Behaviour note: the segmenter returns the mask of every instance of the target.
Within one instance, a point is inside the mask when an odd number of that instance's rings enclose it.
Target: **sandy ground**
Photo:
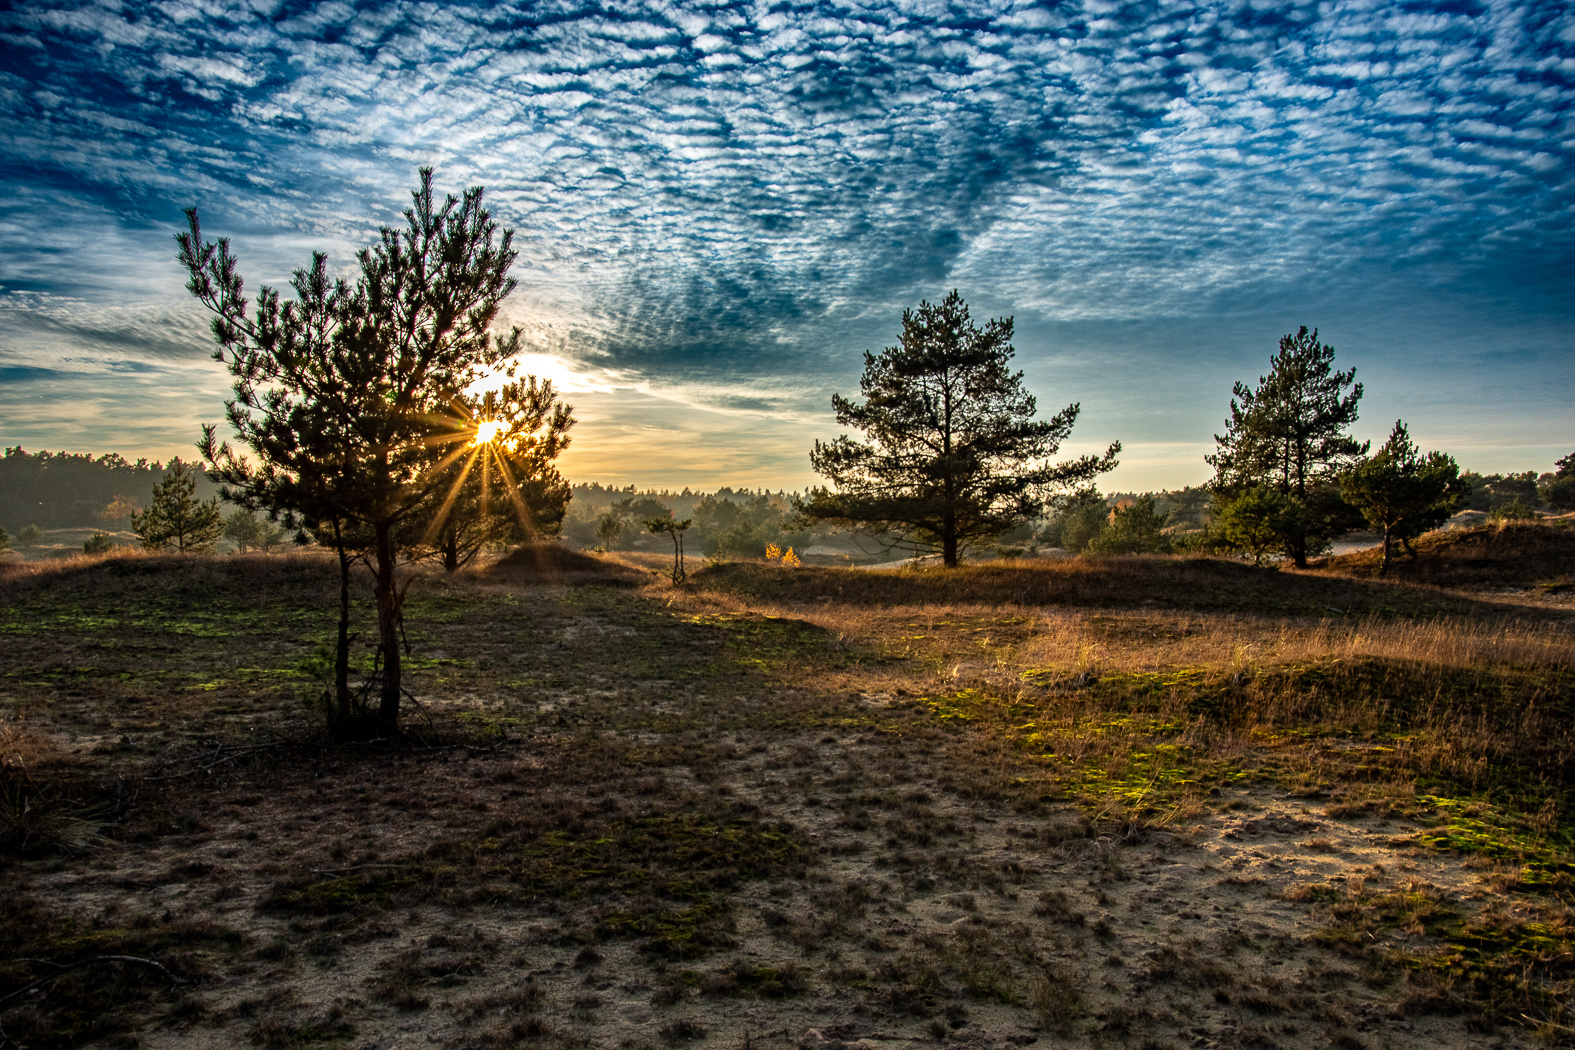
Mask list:
[[[1493,902],[1492,869],[1412,847],[1403,822],[1327,816],[1319,804],[1259,789],[1213,799],[1215,807],[1126,834],[1091,834],[1073,810],[1032,818],[929,793],[921,782],[888,776],[902,809],[875,813],[869,785],[891,767],[864,742],[804,738],[741,753],[723,785],[792,824],[821,851],[805,878],[749,884],[737,897],[736,948],[692,963],[653,967],[630,941],[610,941],[589,951],[560,942],[558,917],[510,906],[418,907],[391,915],[358,943],[323,959],[292,955],[304,931],[256,909],[300,833],[267,819],[266,808],[225,807],[228,818],[198,847],[130,854],[107,851],[90,870],[43,877],[37,887],[85,912],[164,908],[248,928],[257,942],[280,944],[281,964],[241,962],[192,992],[201,1023],[163,1023],[140,1032],[142,1047],[230,1047],[242,1035],[271,1046],[260,1017],[344,1017],[355,1027],[350,1045],[371,1048],[485,1045],[807,1047],[892,1047],[941,1041],[953,1046],[1456,1047],[1524,1045],[1517,1032],[1469,1032],[1458,1017],[1437,1016],[1397,979],[1318,941],[1328,903],[1366,888],[1436,895],[1470,912]],[[397,958],[418,959],[426,982],[420,1007],[404,1009],[378,1000],[372,992]],[[360,829],[397,853],[444,831],[442,815],[413,814]],[[725,974],[740,967],[797,971],[800,991],[780,1000],[738,992]],[[671,769],[670,790],[700,790],[683,769]],[[315,839],[348,830],[324,824],[311,830]]]

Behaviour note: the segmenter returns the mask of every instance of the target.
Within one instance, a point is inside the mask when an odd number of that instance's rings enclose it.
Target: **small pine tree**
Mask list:
[[[1094,554],[1115,554],[1158,553],[1168,550],[1168,540],[1161,532],[1170,516],[1155,511],[1153,496],[1142,496],[1129,506],[1117,508],[1111,515],[1109,523],[1087,546],[1087,552]]]
[[[1410,540],[1444,523],[1469,497],[1470,485],[1461,479],[1456,460],[1438,451],[1423,455],[1410,440],[1406,426],[1398,419],[1386,443],[1371,457],[1339,476],[1341,496],[1363,514],[1369,525],[1383,534],[1383,553],[1380,575],[1390,569],[1393,543],[1398,540],[1414,560]]]
[[[609,513],[602,516],[596,528],[596,534],[601,550],[611,550],[621,537],[623,532],[623,523],[618,516]]]
[[[173,548],[179,553],[212,552],[223,528],[218,498],[200,501],[195,498],[196,470],[178,460],[172,460],[163,481],[154,487],[151,506],[144,512],[130,514],[131,525],[145,549],[155,551]]]
[[[674,544],[675,561],[671,576],[674,585],[683,583],[686,578],[684,559],[683,533],[692,525],[692,519],[675,520],[671,517],[665,518],[652,518],[645,521],[646,528],[653,534],[670,534]]]
[[[403,567],[431,524],[423,515],[454,489],[448,467],[464,456],[467,443],[484,444],[481,424],[454,408],[468,386],[495,373],[521,349],[518,330],[494,339],[491,329],[501,303],[516,285],[506,274],[515,257],[511,231],[499,229],[476,186],[459,197],[434,195],[431,169],[423,169],[402,227],[383,227],[373,244],[357,253],[358,275],[335,280],[322,252],[292,276],[293,301],[264,285],[252,307],[229,242],[204,240],[195,209],[188,211],[189,231],[176,236],[190,291],[213,313],[217,354],[235,381],[226,416],[245,451],[220,443],[216,428],[205,428],[201,446],[225,500],[282,515],[288,526],[304,528],[331,544],[341,560],[340,612],[332,710],[356,714],[336,723],[335,732],[382,735],[399,732],[405,650],[403,605],[411,577]],[[351,562],[363,556],[373,569],[377,621],[377,706],[360,717],[361,700],[348,689],[348,582]]]
[[[84,554],[91,555],[105,554],[111,551],[115,545],[111,535],[101,530],[96,530],[84,541],[83,548]]]
[[[1080,553],[1088,549],[1097,539],[1107,526],[1110,512],[1103,497],[1093,490],[1088,490],[1064,501],[1061,512],[1052,524],[1049,539],[1052,544],[1072,553]]]
[[[23,548],[29,548],[39,545],[45,539],[45,531],[34,523],[20,529],[16,538],[17,546]]]
[[[253,511],[239,508],[224,521],[223,536],[235,543],[238,551],[268,551],[283,544],[288,538],[286,531]]]
[[[1254,555],[1255,565],[1261,566],[1269,553],[1284,549],[1286,536],[1294,536],[1306,528],[1305,514],[1299,501],[1271,486],[1254,486],[1216,504],[1214,512],[1214,523],[1227,546]]]

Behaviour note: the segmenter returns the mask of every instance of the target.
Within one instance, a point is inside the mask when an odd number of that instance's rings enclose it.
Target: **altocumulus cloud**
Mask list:
[[[732,412],[805,420],[856,367],[850,351],[890,341],[899,308],[957,285],[1026,327],[1221,317],[1280,297],[1382,315],[1387,301],[1481,301],[1484,309],[1556,321],[1570,316],[1575,13],[1559,2],[898,4],[316,4],[312,3],[24,4],[0,15],[4,212],[0,219],[0,365],[81,373],[142,361],[183,376],[194,397],[223,387],[200,373],[202,324],[182,298],[167,239],[182,206],[199,203],[210,229],[234,236],[249,274],[277,283],[317,245],[344,265],[375,223],[394,218],[419,164],[436,165],[441,185],[485,184],[498,215],[519,232],[521,291],[509,307],[538,349],[619,384]]]

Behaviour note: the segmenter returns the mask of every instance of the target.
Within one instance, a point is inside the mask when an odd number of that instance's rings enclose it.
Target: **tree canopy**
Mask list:
[[[516,285],[506,274],[515,258],[511,231],[498,229],[478,186],[440,201],[433,196],[431,169],[423,169],[402,227],[382,227],[376,243],[356,254],[359,272],[353,280],[331,277],[323,252],[292,276],[293,301],[264,286],[251,310],[228,240],[204,241],[195,209],[188,211],[189,230],[177,237],[191,292],[214,313],[215,356],[235,379],[226,415],[243,451],[220,442],[210,426],[201,445],[226,498],[331,540],[341,558],[341,608],[336,701],[342,713],[351,701],[346,683],[349,550],[364,556],[373,567],[379,631],[376,710],[370,714],[372,732],[397,730],[402,690],[400,633],[404,588],[395,575],[414,524],[455,489],[453,466],[485,447],[485,461],[519,434],[504,395],[494,407],[497,418],[476,418],[465,391],[500,369],[519,349],[518,331],[497,338],[490,332],[500,303]]]
[[[146,511],[129,513],[131,526],[145,549],[155,551],[173,548],[179,553],[212,552],[224,527],[217,497],[203,502],[195,497],[198,471],[192,466],[174,460],[166,471],[163,481],[153,488],[151,504]]]
[[[1120,443],[1113,443],[1103,457],[1089,456],[1056,464],[1049,461],[1069,434],[1080,410],[1074,402],[1049,419],[1035,420],[1036,400],[1022,386],[1022,373],[1011,371],[1013,322],[1010,318],[992,319],[981,328],[972,324],[967,305],[955,289],[942,302],[904,311],[900,343],[877,353],[865,352],[861,403],[834,395],[837,423],[863,431],[867,441],[843,435],[828,443],[817,441],[810,456],[813,467],[836,487],[815,487],[796,505],[802,517],[897,537],[891,542],[916,551],[939,551],[948,567],[971,545],[997,536],[1038,515],[1049,497],[1088,486],[1101,473],[1114,468]]]
[[[1252,496],[1256,520],[1282,523],[1276,546],[1299,566],[1326,547],[1328,540],[1355,524],[1353,511],[1341,501],[1333,482],[1338,474],[1368,452],[1369,445],[1350,436],[1346,431],[1357,419],[1363,385],[1354,381],[1355,369],[1341,371],[1334,369],[1334,349],[1320,341],[1317,331],[1302,326],[1296,334],[1283,336],[1269,372],[1254,390],[1239,382],[1234,385],[1226,434],[1214,436],[1219,450],[1205,460],[1217,470],[1212,486],[1223,507],[1255,488],[1267,486],[1298,504],[1295,512],[1277,511],[1266,518],[1257,513],[1267,506],[1260,496]]]
[[[430,503],[414,518],[421,545],[434,549],[450,573],[471,561],[485,546],[509,542],[526,542],[557,534],[571,498],[571,488],[554,463],[569,443],[568,431],[574,423],[570,407],[560,402],[551,382],[530,376],[493,392],[461,398],[462,411],[471,419],[487,421],[488,441],[472,442],[463,458],[446,463],[439,488],[444,493],[442,501]]]
[[[1447,521],[1469,497],[1469,485],[1462,480],[1456,460],[1441,452],[1421,453],[1410,439],[1404,422],[1397,420],[1386,443],[1373,455],[1340,475],[1339,482],[1342,497],[1362,513],[1371,527],[1383,534],[1381,574],[1387,573],[1391,564],[1393,543],[1398,540],[1414,558],[1409,541]]]

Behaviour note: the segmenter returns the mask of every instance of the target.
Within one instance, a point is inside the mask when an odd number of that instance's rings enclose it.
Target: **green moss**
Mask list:
[[[1447,901],[1430,894],[1404,891],[1376,895],[1359,894],[1328,909],[1329,924],[1317,939],[1348,954],[1374,956],[1387,963],[1426,977],[1439,1006],[1479,1012],[1495,1021],[1521,1023],[1538,1017],[1568,1027],[1568,1005],[1575,990],[1575,930],[1561,914],[1557,923],[1491,913],[1469,918]],[[1409,935],[1399,946],[1392,946],[1385,935],[1398,929]]]

